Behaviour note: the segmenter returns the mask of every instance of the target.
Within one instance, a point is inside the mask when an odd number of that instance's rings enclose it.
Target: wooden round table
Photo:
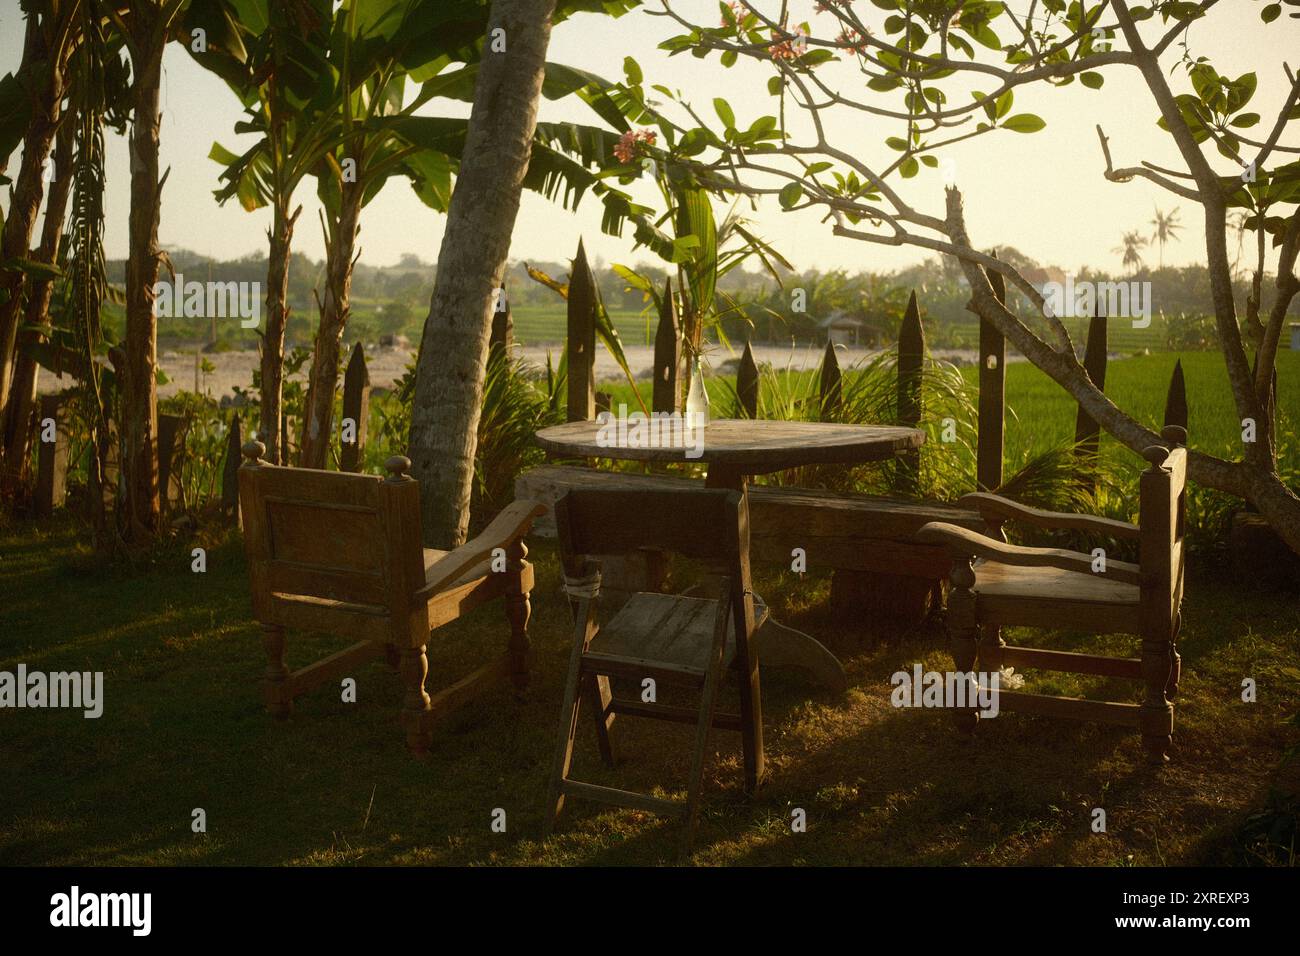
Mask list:
[[[704,426],[702,440],[673,444],[655,442],[653,447],[608,440],[610,427],[600,420],[572,422],[543,429],[535,435],[539,445],[556,458],[604,458],[658,462],[697,462],[707,466],[706,486],[745,491],[747,477],[809,465],[858,464],[889,459],[921,447],[926,435],[918,429],[892,426],[862,426],[830,423],[716,419]],[[760,661],[768,665],[797,667],[832,689],[843,690],[847,683],[842,665],[832,653],[807,634],[779,624],[770,617],[756,638]]]

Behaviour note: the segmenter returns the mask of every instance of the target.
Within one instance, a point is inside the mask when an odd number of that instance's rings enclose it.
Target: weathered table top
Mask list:
[[[557,457],[592,457],[652,461],[696,461],[742,474],[757,475],[806,465],[823,464],[852,464],[889,459],[923,444],[926,438],[922,430],[892,426],[865,426],[830,423],[759,420],[712,419],[705,427],[699,458],[687,458],[686,451],[693,443],[644,447],[601,440],[610,430],[599,421],[572,422],[542,429],[535,435],[539,446]]]

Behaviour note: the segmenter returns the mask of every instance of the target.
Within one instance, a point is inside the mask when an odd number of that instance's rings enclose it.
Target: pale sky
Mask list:
[[[1107,67],[1104,89],[1035,87],[1018,92],[1013,112],[1037,112],[1048,126],[1036,134],[996,132],[949,149],[957,184],[964,192],[969,233],[976,246],[1012,245],[1043,263],[1074,269],[1084,265],[1118,270],[1120,233],[1137,227],[1149,235],[1154,206],[1180,208],[1183,234],[1164,251],[1166,265],[1203,261],[1204,250],[1199,208],[1140,179],[1123,185],[1106,183],[1094,125],[1104,127],[1117,165],[1136,165],[1144,159],[1166,166],[1181,166],[1169,137],[1155,126],[1156,108],[1134,68]],[[184,247],[222,259],[265,250],[270,211],[244,212],[234,199],[219,207],[212,196],[220,166],[206,158],[214,140],[239,153],[248,139],[232,133],[241,108],[229,90],[173,43],[165,55],[162,91],[161,167],[172,169],[164,190],[160,230],[162,247]],[[701,115],[713,120],[712,98],[727,97],[742,128],[776,108],[764,85],[768,73],[754,65],[723,69],[715,58],[667,57],[656,45],[679,30],[667,19],[636,11],[618,19],[582,14],[555,28],[549,58],[619,80],[625,55],[639,60],[647,83],[682,90]],[[1250,70],[1258,74],[1258,91],[1249,108],[1264,118],[1247,136],[1264,138],[1287,86],[1281,62],[1300,69],[1300,21],[1283,17],[1267,27],[1260,22],[1257,0],[1224,0],[1189,32],[1193,55],[1208,55],[1221,73],[1233,78]],[[758,231],[800,268],[893,269],[927,257],[919,250],[882,247],[833,236],[815,212],[785,213],[767,199],[753,215]],[[511,258],[553,260],[570,257],[581,235],[591,253],[609,262],[634,262],[649,256],[634,249],[629,230],[621,239],[600,233],[600,201],[589,195],[575,214],[526,192],[511,246]],[[363,263],[392,265],[404,252],[435,260],[445,218],[421,205],[403,179],[393,179],[363,213],[359,243]],[[108,137],[107,252],[112,259],[126,255],[129,200],[128,155],[124,137]],[[893,154],[881,141],[900,132],[900,123],[842,111],[830,123],[832,138],[850,153],[884,164]],[[17,69],[24,29],[17,0],[0,0],[0,75]],[[294,249],[319,260],[325,253],[310,180],[294,197],[305,206],[294,240]],[[903,198],[925,212],[942,215],[942,174],[925,168],[918,177],[898,187]],[[541,119],[601,123],[577,100],[542,103]],[[796,22],[808,19],[816,36],[837,33],[826,15],[815,16],[813,0],[791,0]],[[676,0],[675,10],[711,25],[719,21],[717,0]],[[828,75],[848,93],[864,92],[859,74],[843,71]],[[467,115],[469,105],[437,100],[427,112]],[[1170,75],[1175,94],[1190,89],[1181,66]],[[873,25],[885,15],[862,0]],[[637,198],[653,203],[658,193],[641,190]],[[1229,161],[1217,158],[1222,173],[1230,171]],[[1282,141],[1296,147],[1294,131]]]

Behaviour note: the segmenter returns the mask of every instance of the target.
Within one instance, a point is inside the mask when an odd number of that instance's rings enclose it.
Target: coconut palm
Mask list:
[[[1147,245],[1148,240],[1137,229],[1123,233],[1121,245],[1114,248],[1114,252],[1122,254],[1122,262],[1125,268],[1129,268],[1135,273],[1145,264],[1140,252],[1141,248]]]
[[[1178,221],[1179,211],[1177,206],[1165,214],[1156,206],[1155,211],[1155,218],[1148,223],[1154,227],[1152,239],[1158,244],[1159,252],[1159,268],[1163,268],[1163,250],[1166,242],[1177,239],[1177,233],[1182,227]]]

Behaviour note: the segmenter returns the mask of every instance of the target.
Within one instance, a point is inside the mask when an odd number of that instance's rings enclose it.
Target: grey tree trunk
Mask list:
[[[502,281],[534,132],[555,0],[494,0],[459,175],[451,201],[418,359],[410,439],[413,474],[421,483],[422,531],[427,546],[446,550],[465,542],[487,352],[496,292]]]

